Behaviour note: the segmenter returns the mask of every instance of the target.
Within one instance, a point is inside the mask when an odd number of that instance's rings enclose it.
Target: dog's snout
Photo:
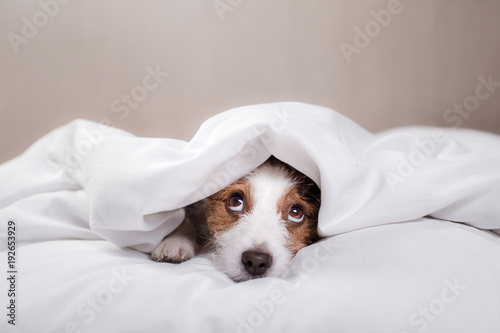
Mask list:
[[[245,251],[242,255],[242,262],[247,272],[254,276],[263,275],[272,264],[272,257],[268,253],[257,251]]]

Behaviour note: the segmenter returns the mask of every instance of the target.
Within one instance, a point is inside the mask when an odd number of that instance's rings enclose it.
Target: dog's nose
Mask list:
[[[268,254],[263,252],[257,251],[245,251],[242,255],[242,262],[247,272],[254,276],[263,275],[272,264],[272,257]]]

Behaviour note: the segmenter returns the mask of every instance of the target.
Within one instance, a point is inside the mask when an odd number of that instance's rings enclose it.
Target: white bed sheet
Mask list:
[[[208,120],[190,143],[166,139],[146,139],[84,121],[77,121],[54,131],[34,144],[25,154],[0,166],[1,263],[7,263],[7,221],[15,221],[17,242],[16,326],[9,325],[5,315],[0,328],[14,332],[393,332],[500,332],[500,239],[496,233],[500,227],[500,137],[480,132],[431,128],[400,128],[374,136],[332,110],[298,103],[282,103],[234,109]],[[183,219],[183,206],[219,189],[265,160],[272,153],[312,177],[321,186],[323,202],[318,229],[323,236],[333,236],[300,251],[289,271],[283,277],[255,280],[236,284],[215,268],[206,254],[179,265],[151,262],[147,252]],[[70,156],[85,142],[91,142],[89,152],[73,165]],[[1,283],[3,304],[9,304],[7,279]],[[404,161],[418,161],[417,151],[424,152],[424,161],[408,169]],[[388,175],[399,176],[403,181],[389,182]],[[421,217],[426,215],[457,221],[453,222]]]
[[[218,270],[205,255],[179,265],[151,262],[146,254],[117,247],[109,242],[101,240],[90,241],[74,240],[46,241],[19,248],[18,315],[16,328],[9,327],[9,332],[239,332],[440,332],[500,332],[500,238],[494,234],[456,223],[427,219],[417,221],[374,227],[339,235],[302,250],[285,277],[262,279],[236,284]]]

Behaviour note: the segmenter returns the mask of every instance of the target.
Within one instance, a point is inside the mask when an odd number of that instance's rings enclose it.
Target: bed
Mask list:
[[[104,124],[78,119],[40,138],[22,155],[0,166],[1,259],[6,278],[2,278],[2,332],[334,332],[397,332],[500,332],[500,137],[489,133],[456,128],[408,127],[372,134],[334,110],[302,103],[288,102],[246,106],[223,112],[207,120],[189,142],[171,139],[140,138]],[[160,240],[183,221],[184,207],[219,190],[265,161],[272,154],[312,178],[322,189],[322,201],[318,229],[322,240],[299,251],[285,275],[236,283],[215,268],[207,252],[181,264],[151,262],[149,253]]]

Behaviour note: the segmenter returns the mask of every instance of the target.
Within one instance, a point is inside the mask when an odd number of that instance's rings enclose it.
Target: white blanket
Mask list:
[[[18,260],[16,332],[250,332],[312,331],[317,332],[500,332],[500,240],[494,233],[500,230],[500,137],[477,131],[430,128],[400,128],[374,136],[333,110],[301,103],[280,103],[244,107],[228,111],[206,121],[191,142],[168,139],[138,138],[120,130],[80,119],[46,135],[20,156],[0,166],[1,255],[6,256],[7,221],[15,222]],[[162,264],[149,261],[147,253],[183,220],[183,207],[217,191],[265,161],[272,154],[314,179],[323,190],[318,230],[321,236],[335,236],[300,252],[286,276],[234,284],[203,255],[181,265]],[[460,224],[421,217],[429,216],[468,224]],[[12,329],[5,318],[0,325]]]

